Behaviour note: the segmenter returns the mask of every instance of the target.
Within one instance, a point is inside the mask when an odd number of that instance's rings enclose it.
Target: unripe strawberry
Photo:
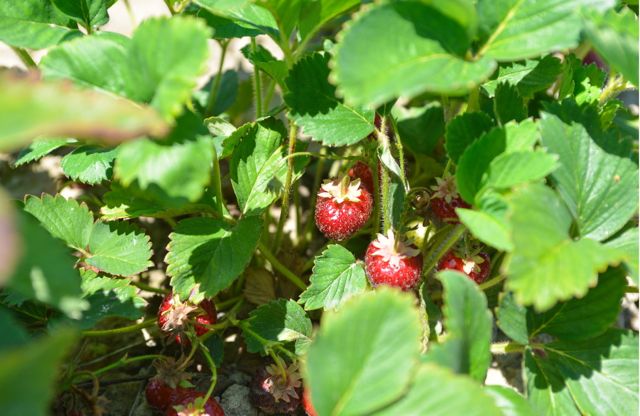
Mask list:
[[[206,299],[196,305],[188,301],[182,301],[175,295],[171,292],[165,296],[160,306],[158,313],[158,325],[163,332],[174,333],[176,341],[182,344],[189,341],[184,335],[189,319],[193,318],[195,313],[195,323],[194,328],[197,336],[201,336],[209,331],[205,326],[197,324],[214,325],[217,319],[215,306],[212,301]]]
[[[372,213],[373,200],[371,193],[362,186],[359,178],[351,182],[346,175],[342,180],[326,181],[322,186],[318,194],[315,212],[315,221],[319,230],[330,240],[340,241],[348,239],[366,223]]]
[[[464,256],[460,256],[453,251],[450,251],[440,260],[437,266],[437,271],[448,270],[456,270],[467,275],[471,279],[479,284],[485,281],[490,272],[490,258],[487,254],[482,252],[468,258],[464,258]]]
[[[414,287],[420,280],[423,260],[419,250],[409,245],[406,241],[396,240],[393,231],[389,230],[386,236],[379,233],[377,239],[370,243],[365,254],[365,267],[370,283],[375,287],[381,284],[399,288],[403,290],[408,290]]]
[[[169,407],[166,412],[165,416],[223,416],[225,415],[224,411],[220,405],[215,399],[211,397],[203,404],[202,409],[198,409],[199,405],[206,394],[190,389],[186,395],[178,402]]]
[[[436,178],[436,184],[430,188],[435,191],[431,197],[431,209],[434,214],[443,221],[455,223],[459,222],[458,216],[454,209],[459,208],[470,208],[470,205],[465,202],[460,196],[455,185],[455,178],[452,176],[446,176],[442,178]]]

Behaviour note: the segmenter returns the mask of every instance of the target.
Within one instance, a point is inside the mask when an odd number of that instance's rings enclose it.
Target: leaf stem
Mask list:
[[[390,179],[389,174],[385,165],[381,162],[380,177],[380,204],[382,208],[382,230],[384,235],[390,229],[392,224],[391,217],[391,213],[389,207],[389,191]],[[387,116],[381,116],[381,126],[379,130],[377,130],[377,134],[379,153],[388,149],[389,147],[389,139],[386,134]]]
[[[518,343],[510,342],[500,342],[491,344],[491,353],[496,354],[519,353],[523,353],[526,346]]]
[[[228,41],[220,41],[221,50],[221,54],[216,76],[215,76],[209,96],[205,113],[208,116],[212,115],[219,93],[221,86],[222,74],[225,59],[229,43]]]
[[[169,293],[169,290],[160,288],[155,288],[147,284],[140,282],[130,281],[131,285],[132,285],[144,291],[152,293],[165,294]]]
[[[132,332],[142,329],[150,327],[156,325],[157,321],[154,317],[137,324],[123,327],[105,330],[92,330],[82,331],[81,335],[85,337],[95,337],[108,336],[125,333]]]
[[[479,287],[481,290],[485,291],[490,288],[500,283],[506,279],[506,275],[498,275],[493,278],[480,284]]]
[[[432,245],[424,257],[423,273],[429,273],[437,264],[440,260],[455,244],[464,234],[466,230],[465,226],[461,224],[457,224],[442,237],[438,239],[437,244]]]
[[[212,185],[214,193],[215,199],[215,207],[217,212],[222,216],[224,216],[224,197],[222,191],[222,185],[221,178],[220,165],[216,149],[212,146],[213,157],[212,178]]]
[[[288,159],[287,172],[283,192],[280,216],[275,235],[273,244],[273,248],[276,253],[279,251],[284,225],[288,215],[290,194],[292,182],[294,163],[294,158],[289,156],[293,154],[295,150],[297,135],[297,125],[290,119],[289,141],[288,148]]]
[[[204,397],[203,404],[212,396],[214,390],[217,383],[217,369],[214,361],[208,349],[204,344],[200,344],[200,350],[205,358],[207,362],[211,372],[211,380],[210,385]]]
[[[275,269],[291,282],[299,288],[305,291],[307,287],[305,283],[295,274],[279,261],[263,242],[259,241],[257,246],[260,251],[262,255],[273,267]]]
[[[37,65],[31,56],[25,49],[16,47],[11,47],[11,48],[19,58],[24,65],[25,65],[27,69],[33,69],[37,68]]]
[[[260,69],[256,66],[254,66],[253,78],[254,88],[254,92],[256,104],[256,119],[260,118],[263,113],[262,98],[262,89],[261,82]],[[257,50],[257,45],[255,37],[251,37],[251,49],[255,54]]]
[[[164,2],[167,7],[168,8],[171,15],[175,15],[176,13],[176,12],[173,7],[171,3],[172,0],[164,0]]]

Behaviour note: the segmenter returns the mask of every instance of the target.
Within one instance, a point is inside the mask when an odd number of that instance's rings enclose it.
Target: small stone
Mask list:
[[[258,416],[258,411],[251,406],[249,399],[249,388],[245,386],[237,384],[233,384],[222,394],[221,401],[221,405],[223,408],[226,416]]]

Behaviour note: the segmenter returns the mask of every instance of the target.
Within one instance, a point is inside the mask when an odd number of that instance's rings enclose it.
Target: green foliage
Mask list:
[[[351,297],[364,291],[368,285],[364,269],[349,250],[339,245],[330,245],[322,254],[315,259],[314,266],[309,288],[300,295],[300,303],[304,303],[306,311],[321,308],[328,309],[334,309]]]

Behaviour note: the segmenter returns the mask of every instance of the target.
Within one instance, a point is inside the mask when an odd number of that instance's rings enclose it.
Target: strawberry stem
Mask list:
[[[302,290],[306,290],[307,286],[300,278],[279,261],[263,242],[259,241],[257,247],[260,251],[263,257],[271,264],[273,268],[279,272],[286,278],[295,285]]]
[[[382,233],[386,234],[388,230],[392,227],[392,223],[389,200],[389,196],[390,176],[384,163],[380,163],[380,187],[382,214]],[[381,116],[381,127],[377,131],[379,153],[389,149],[389,139],[386,134],[387,116]]]
[[[140,323],[133,325],[118,328],[103,330],[90,330],[82,331],[81,335],[85,337],[93,337],[108,336],[125,333],[137,331],[141,329],[150,327],[156,325],[157,321],[154,317],[153,319],[146,320]]]
[[[280,216],[273,244],[273,248],[277,254],[279,250],[284,226],[287,218],[289,207],[289,201],[294,164],[294,158],[289,157],[287,161],[288,162],[287,173],[283,192]],[[297,125],[290,119],[289,141],[288,148],[288,155],[294,154],[297,135]]]
[[[456,243],[464,234],[466,230],[465,226],[461,224],[457,224],[452,228],[445,229],[444,234],[438,237],[435,243],[431,245],[430,249],[425,253],[424,257],[423,274],[428,274],[437,265],[440,260]]]

